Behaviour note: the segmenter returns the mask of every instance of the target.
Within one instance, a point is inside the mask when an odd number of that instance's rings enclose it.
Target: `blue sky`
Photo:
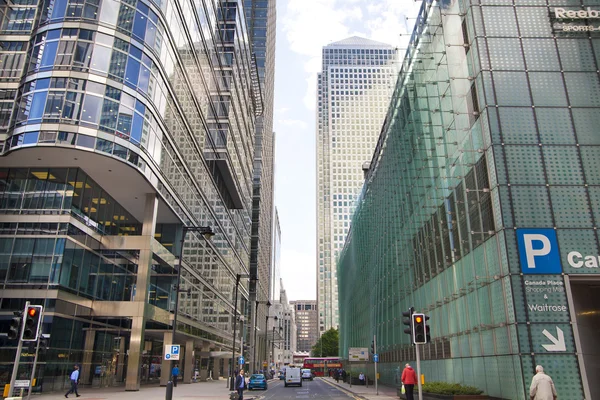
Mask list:
[[[277,0],[277,28],[274,127],[276,134],[275,179],[275,204],[278,209],[282,234],[281,253],[281,275],[290,300],[305,300],[316,299],[316,186],[315,135],[316,75],[320,71],[322,47],[354,35],[398,46],[402,55],[408,41],[407,32],[412,31],[415,16],[420,6],[421,1],[405,0]]]

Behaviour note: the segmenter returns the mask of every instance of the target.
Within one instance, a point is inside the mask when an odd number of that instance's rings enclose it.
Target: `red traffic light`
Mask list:
[[[35,317],[37,313],[37,308],[29,308],[28,311],[28,315],[31,317]]]

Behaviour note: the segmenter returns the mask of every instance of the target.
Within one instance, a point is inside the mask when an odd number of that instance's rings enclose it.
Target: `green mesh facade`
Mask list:
[[[600,33],[570,29],[571,26],[600,26],[599,20],[563,20],[555,17],[555,7],[572,10],[600,9],[600,1],[546,0],[451,0],[424,2],[407,53],[343,252],[337,262],[340,311],[340,353],[346,359],[349,347],[369,347],[376,333],[380,363],[378,367],[383,384],[399,385],[399,374],[406,361],[414,366],[415,350],[403,330],[402,313],[412,306],[430,316],[432,343],[422,347],[421,367],[427,381],[450,381],[476,386],[495,398],[526,399],[536,364],[542,364],[557,386],[560,398],[577,399],[592,398],[582,379],[584,362],[575,354],[583,352],[573,333],[573,327],[584,323],[568,301],[569,278],[600,271],[572,253],[597,256],[600,248],[596,228],[600,202],[600,131],[600,84],[599,79]],[[557,273],[527,275],[517,237],[531,229],[546,229],[557,236]],[[558,329],[564,336],[564,350],[547,350],[549,334],[558,338]],[[373,365],[349,363],[349,369],[373,372]],[[536,292],[537,284],[549,285]]]

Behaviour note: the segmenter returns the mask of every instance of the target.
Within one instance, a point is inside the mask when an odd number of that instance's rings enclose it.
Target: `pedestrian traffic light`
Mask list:
[[[426,322],[426,318],[425,314],[420,313],[416,313],[412,315],[413,344],[427,344]]]
[[[408,311],[404,312],[402,312],[404,318],[402,323],[408,327],[403,330],[406,334],[410,335],[411,339],[411,342],[413,342],[412,337],[413,339],[412,330],[412,316],[414,312],[414,307],[410,307]]]
[[[25,321],[24,325],[21,339],[24,341],[36,341],[38,338],[39,331],[41,320],[41,316],[43,307],[39,305],[29,305],[26,310]]]
[[[20,338],[23,318],[23,312],[21,311],[13,311],[14,315],[11,321],[8,336],[8,338],[13,340],[16,339]]]

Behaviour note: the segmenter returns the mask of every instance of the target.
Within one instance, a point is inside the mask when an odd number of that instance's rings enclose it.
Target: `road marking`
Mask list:
[[[363,398],[361,397],[357,397],[354,393],[347,390],[341,387],[339,387],[331,383],[324,379],[321,379],[321,380],[332,387],[336,390],[338,390],[342,392],[356,400],[363,400]]]

